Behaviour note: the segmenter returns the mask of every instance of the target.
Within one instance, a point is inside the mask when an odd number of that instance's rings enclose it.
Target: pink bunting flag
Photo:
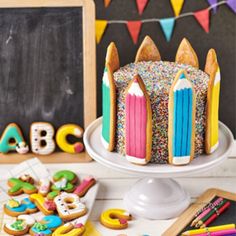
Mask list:
[[[217,10],[217,6],[214,4],[217,4],[217,0],[208,0],[208,2],[212,7],[213,5],[213,10],[214,14],[215,14]]]
[[[148,0],[136,0],[136,2],[140,16],[142,14],[148,2]]]
[[[132,39],[135,45],[136,43],[137,45],[139,34],[141,29],[142,23],[141,21],[128,21],[127,23],[127,27]]]
[[[205,32],[209,33],[209,10],[207,9],[203,9],[205,10],[199,10],[201,11],[194,12],[194,16],[200,25],[201,25]]]
[[[234,12],[235,14],[236,12],[236,0],[228,0],[227,3],[227,4]]]

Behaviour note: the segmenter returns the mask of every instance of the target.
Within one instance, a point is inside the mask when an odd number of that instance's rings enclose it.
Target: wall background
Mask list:
[[[175,55],[179,44],[184,36],[190,41],[198,56],[200,64],[200,68],[204,69],[206,54],[210,48],[215,48],[217,53],[222,75],[220,109],[220,120],[224,122],[232,131],[236,138],[236,18],[233,12],[225,5],[219,7],[215,15],[211,10],[210,30],[209,34],[205,33],[193,16],[177,19],[171,40],[168,44],[158,23],[146,23],[142,25],[138,44],[134,45],[130,37],[128,30],[124,24],[108,25],[100,44],[97,47],[97,70],[98,110],[98,116],[101,116],[101,80],[103,72],[107,45],[112,41],[116,42],[119,51],[121,66],[134,61],[137,50],[145,35],[150,35],[159,49],[163,60],[167,60],[174,61]],[[136,20],[148,18],[164,18],[174,16],[170,2],[167,0],[150,0],[141,17],[138,13],[135,0],[112,0],[110,6],[107,8],[104,7],[103,0],[94,0],[96,5],[96,15],[97,19],[115,20]],[[181,13],[194,11],[209,7],[207,0],[186,0]]]

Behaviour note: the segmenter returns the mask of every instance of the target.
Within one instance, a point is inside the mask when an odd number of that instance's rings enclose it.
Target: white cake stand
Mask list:
[[[189,165],[183,166],[174,166],[166,164],[149,164],[145,166],[141,166],[129,163],[122,155],[114,152],[108,152],[103,146],[101,140],[101,130],[102,118],[99,118],[89,125],[84,134],[84,142],[87,151],[91,157],[103,165],[129,174],[143,177],[138,182],[131,187],[124,197],[124,203],[128,211],[134,215],[150,219],[166,219],[173,218],[177,216],[188,207],[190,203],[190,199],[189,195],[176,181],[170,178],[181,177],[206,171],[207,171],[216,166],[221,164],[229,155],[233,145],[233,136],[231,132],[223,123],[219,122],[219,147],[212,155],[202,155],[192,161]]]

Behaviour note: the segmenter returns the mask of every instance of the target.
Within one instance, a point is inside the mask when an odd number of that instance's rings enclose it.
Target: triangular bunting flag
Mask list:
[[[132,39],[135,45],[136,43],[137,45],[139,35],[141,28],[142,22],[140,21],[128,21],[127,23],[127,27]]]
[[[234,12],[235,14],[236,12],[236,0],[228,0],[227,3],[227,4]]]
[[[107,26],[107,21],[105,20],[96,20],[96,26],[95,24],[96,28],[96,42],[99,44],[104,33]]]
[[[197,20],[202,27],[205,31],[205,32],[209,33],[209,10],[207,9],[203,9],[205,10],[199,10],[201,11],[194,12],[194,15]]]
[[[142,14],[148,2],[148,0],[136,0],[136,2],[140,16]]]
[[[217,0],[208,0],[208,3],[212,6],[216,4],[217,4]],[[217,6],[214,6],[213,8],[213,12],[216,13],[217,9]]]
[[[107,7],[108,7],[111,1],[112,0],[104,0],[104,6]]]
[[[175,22],[175,18],[164,18],[166,19],[161,19],[160,22],[161,27],[163,31],[167,41],[169,42],[171,39],[172,34]]]
[[[175,14],[175,16],[178,16],[180,13],[182,9],[184,2],[184,0],[170,0],[171,4]]]

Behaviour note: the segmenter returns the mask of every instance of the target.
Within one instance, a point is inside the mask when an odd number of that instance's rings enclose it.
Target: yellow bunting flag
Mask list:
[[[110,5],[111,0],[104,0],[104,6],[107,7]]]
[[[184,0],[170,0],[173,10],[174,10],[175,16],[178,16],[180,13],[184,3]]]
[[[107,26],[107,21],[105,20],[96,20],[96,42],[99,44],[104,33]]]

